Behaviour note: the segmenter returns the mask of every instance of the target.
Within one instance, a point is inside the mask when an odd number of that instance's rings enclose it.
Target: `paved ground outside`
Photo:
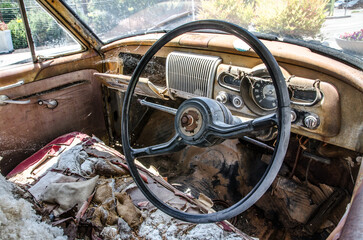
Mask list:
[[[29,48],[27,49],[22,49],[16,50],[13,52],[9,54],[0,54],[0,69],[7,68],[11,68],[13,63],[14,64],[20,64],[30,62],[32,61],[31,56],[31,54]],[[80,46],[78,45],[70,45],[66,46],[60,46],[52,48],[42,48],[36,49],[37,51],[36,50],[37,55],[48,57],[51,56],[55,56],[59,54],[63,54],[71,52],[76,52],[81,50]]]
[[[351,33],[363,29],[363,9],[352,9],[354,10],[347,9],[345,16],[345,9],[335,9],[333,17],[327,18],[321,30],[321,32],[325,39],[325,42],[329,44],[330,47],[338,49],[342,49],[336,44],[335,38],[337,38],[341,35],[345,33]]]

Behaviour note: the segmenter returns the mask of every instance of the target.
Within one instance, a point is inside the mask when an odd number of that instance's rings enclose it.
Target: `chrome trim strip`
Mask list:
[[[24,84],[24,80],[21,80],[16,83],[8,85],[1,87],[0,86],[0,91],[6,90],[9,89],[20,86]]]

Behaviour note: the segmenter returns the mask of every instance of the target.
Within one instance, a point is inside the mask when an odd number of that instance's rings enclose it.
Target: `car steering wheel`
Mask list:
[[[141,191],[150,202],[159,209],[171,216],[184,221],[196,223],[208,223],[222,221],[236,216],[251,207],[268,189],[276,177],[284,159],[289,141],[291,124],[290,99],[284,78],[276,61],[264,44],[248,31],[234,24],[217,20],[202,20],[188,23],[171,30],[154,43],[142,58],[136,68],[129,83],[124,100],[121,125],[122,133],[122,143],[124,152],[132,177]],[[154,55],[169,41],[184,33],[202,29],[206,29],[222,31],[236,36],[248,44],[263,61],[272,79],[275,88],[277,101],[277,108],[275,113],[244,122],[233,116],[229,110],[223,104],[212,99],[200,97],[188,99],[181,104],[177,110],[174,123],[176,135],[165,143],[142,148],[134,148],[130,146],[129,116],[131,101],[136,85],[143,70]],[[146,186],[137,169],[135,162],[135,158],[173,153],[181,150],[188,145],[206,147],[218,144],[227,139],[239,138],[257,131],[275,126],[279,129],[272,158],[266,170],[259,181],[248,194],[236,203],[228,208],[217,212],[205,214],[194,214],[183,212],[173,208],[161,200]],[[198,124],[194,124],[197,120]]]

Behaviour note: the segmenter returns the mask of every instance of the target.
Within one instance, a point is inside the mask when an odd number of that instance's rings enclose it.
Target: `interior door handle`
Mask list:
[[[25,104],[29,104],[30,102],[30,100],[13,100],[9,99],[9,97],[5,95],[0,95],[0,105],[13,104],[20,104],[24,105]]]

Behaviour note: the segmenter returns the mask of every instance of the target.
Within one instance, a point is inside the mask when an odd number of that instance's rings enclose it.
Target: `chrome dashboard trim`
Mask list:
[[[202,96],[212,98],[213,92],[213,88],[218,65],[223,61],[220,57],[205,55],[191,53],[179,52],[174,51],[170,53],[167,57],[166,62],[166,78],[167,88],[170,95],[172,95],[172,89],[178,90],[193,94],[198,96]]]

